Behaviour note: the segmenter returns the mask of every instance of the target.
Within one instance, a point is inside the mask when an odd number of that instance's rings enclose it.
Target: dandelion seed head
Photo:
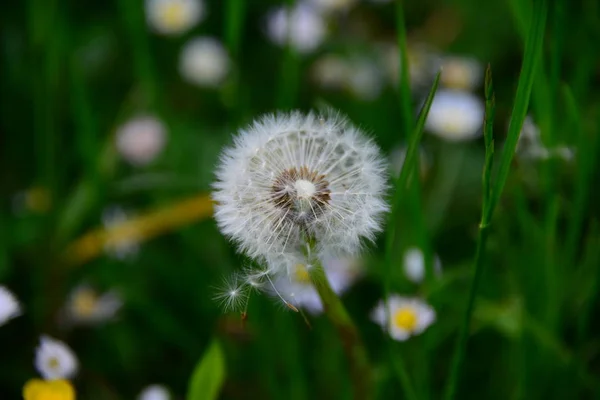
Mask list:
[[[234,145],[224,150],[216,173],[217,179],[214,185],[215,217],[221,231],[236,243],[241,251],[267,265],[270,272],[289,272],[292,266],[306,262],[303,252],[307,236],[315,239],[316,256],[327,254],[355,254],[361,248],[362,238],[371,239],[381,228],[383,213],[389,208],[383,198],[386,187],[386,164],[377,146],[358,129],[338,115],[332,114],[322,117],[312,114],[305,115],[296,112],[288,114],[267,115],[239,133],[234,140]]]

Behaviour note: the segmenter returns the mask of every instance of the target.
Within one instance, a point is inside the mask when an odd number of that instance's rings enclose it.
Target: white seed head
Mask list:
[[[217,180],[214,184],[215,217],[221,231],[236,243],[241,251],[261,262],[265,261],[271,270],[281,270],[305,261],[304,253],[307,237],[314,239],[316,256],[331,254],[339,255],[356,253],[361,248],[361,238],[372,239],[381,228],[382,215],[389,208],[383,198],[386,187],[386,166],[377,146],[344,118],[332,114],[322,118],[312,114],[304,115],[294,112],[288,114],[268,115],[256,121],[249,127],[240,131],[231,147],[224,149],[216,174]]]
[[[446,140],[453,141],[469,140],[478,137],[482,134],[482,127],[484,116],[484,106],[482,101],[474,95],[470,93],[456,90],[442,89],[437,91],[433,100],[425,125],[426,129],[432,133]]]
[[[146,0],[145,5],[146,17],[148,25],[157,33],[165,35],[178,35],[190,29],[195,25],[200,22],[205,15],[205,6],[203,0]]]
[[[418,298],[408,298],[395,295],[390,295],[387,305],[382,299],[371,313],[371,319],[382,327],[394,339],[400,341],[407,340],[409,337],[420,334],[435,321],[436,317],[435,311],[430,305]],[[388,312],[390,317],[388,322]]]
[[[70,379],[77,373],[78,367],[78,361],[74,353],[65,343],[44,335],[40,339],[40,345],[37,347],[35,357],[35,367],[44,379]]]
[[[0,326],[4,325],[9,320],[18,316],[22,314],[21,306],[19,302],[12,292],[10,291],[4,286],[0,286]]]
[[[179,69],[181,74],[184,79],[191,83],[199,86],[216,87],[223,83],[229,72],[230,66],[230,61],[226,50],[219,40],[208,37],[197,37],[186,43],[181,52],[179,64]]]

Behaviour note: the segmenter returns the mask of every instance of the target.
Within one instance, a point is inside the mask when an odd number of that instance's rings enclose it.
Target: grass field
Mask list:
[[[0,312],[0,399],[50,400],[161,399],[170,397],[141,397],[142,390],[152,384],[164,385],[172,399],[600,399],[600,285],[599,166],[600,146],[600,5],[594,0],[401,1],[369,0],[124,0],[85,2],[66,0],[27,0],[3,5],[0,13],[2,98],[0,149]],[[251,259],[223,234],[214,217],[211,196],[222,149],[232,145],[234,135],[265,114],[292,110],[329,116],[334,109],[373,139],[386,163],[386,189],[381,198],[389,207],[379,232],[356,254],[335,256],[348,283],[338,290],[332,266],[317,257],[315,271],[309,268],[312,240],[307,240],[307,267],[287,277],[264,275],[264,290],[238,302],[236,296],[249,291],[231,283],[248,267],[265,268],[262,257]],[[41,337],[57,339],[70,350],[41,354]],[[387,298],[385,330],[374,321],[373,310]],[[392,301],[396,296],[413,299],[396,309]],[[359,229],[350,217],[337,229]],[[64,351],[72,354],[78,367],[69,368]],[[267,153],[265,163],[279,156]]]

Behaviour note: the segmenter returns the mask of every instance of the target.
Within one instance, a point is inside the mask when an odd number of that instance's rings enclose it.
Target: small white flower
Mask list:
[[[315,240],[314,255],[322,260],[332,254],[339,256],[355,254],[360,250],[363,238],[373,239],[376,232],[380,231],[383,214],[388,208],[383,196],[386,189],[386,166],[378,147],[344,118],[333,114],[322,117],[312,114],[304,115],[294,112],[289,114],[267,115],[239,132],[232,147],[226,148],[221,157],[216,174],[217,180],[214,184],[215,218],[222,233],[234,241],[241,251],[267,265],[270,272],[282,272],[305,260],[304,253],[308,235]]]
[[[483,67],[476,59],[472,58],[456,56],[445,56],[442,60],[442,73],[440,79],[440,83],[444,86],[448,88],[463,90],[474,90],[481,84],[483,77]]]
[[[428,304],[417,298],[408,298],[395,295],[391,295],[388,301],[389,307],[381,300],[372,312],[371,315],[372,320],[378,324],[389,333],[392,338],[399,341],[405,341],[410,337],[420,334],[435,321],[436,317],[435,310]],[[390,321],[388,321],[388,308],[389,310]]]
[[[203,0],[145,0],[146,18],[149,26],[157,33],[165,35],[176,35],[187,31],[201,21],[205,13],[205,6]]]
[[[101,294],[88,285],[78,285],[71,293],[65,307],[66,318],[71,322],[77,324],[97,324],[109,320],[115,316],[117,312],[122,306],[123,302],[120,296],[116,292],[111,291]]]
[[[358,2],[358,0],[309,0],[310,4],[311,4],[318,9],[326,13],[329,13],[346,11]]]
[[[281,46],[286,46],[288,42],[290,46],[299,53],[309,53],[316,49],[324,40],[326,33],[326,25],[322,15],[313,7],[305,3],[299,3],[291,9],[284,7],[277,8],[268,15],[267,22],[267,34],[272,41]]]
[[[132,165],[137,167],[144,166],[152,162],[163,149],[166,141],[166,129],[162,122],[158,119],[152,116],[139,116],[129,120],[116,131],[116,148],[121,157]]]
[[[323,309],[321,300],[310,278],[310,266],[302,264],[297,264],[292,269],[291,273],[281,275],[274,281],[274,287],[281,296],[288,302],[298,308],[303,308],[312,314],[319,314]],[[347,290],[356,280],[361,274],[361,268],[356,259],[350,258],[325,258],[322,263],[326,277],[333,290],[337,294],[341,294]]]
[[[172,399],[168,389],[162,385],[154,384],[146,387],[138,396],[137,400],[167,400]]]
[[[482,127],[484,115],[484,106],[482,101],[476,96],[466,92],[448,89],[441,89],[436,93],[429,112],[425,125],[426,129],[432,133],[446,140],[455,141],[467,140],[478,137],[482,134]]]
[[[40,339],[40,345],[36,348],[35,363],[35,367],[44,379],[52,380],[55,379],[70,379],[77,373],[78,367],[78,362],[76,357],[72,350],[64,343],[44,335]]]
[[[119,260],[125,260],[136,256],[139,250],[139,241],[134,237],[114,237],[105,244],[105,251],[111,256]],[[110,206],[105,209],[102,214],[102,221],[105,229],[108,231],[130,219],[127,213],[121,206]]]
[[[182,77],[191,83],[201,86],[216,87],[223,83],[229,71],[229,58],[226,50],[221,43],[216,39],[208,37],[197,37],[187,42],[183,48],[180,56],[179,69]]]
[[[21,306],[15,295],[4,286],[0,286],[0,327],[6,323],[10,320],[22,314]]]
[[[376,63],[365,57],[356,57],[348,63],[346,83],[350,92],[360,99],[369,101],[375,99],[380,95],[383,88],[383,75]]]
[[[420,283],[423,281],[425,274],[425,261],[423,252],[417,248],[408,248],[404,254],[403,265],[405,274],[410,281],[414,283]],[[434,258],[434,272],[438,277],[441,273],[441,261],[437,255]]]

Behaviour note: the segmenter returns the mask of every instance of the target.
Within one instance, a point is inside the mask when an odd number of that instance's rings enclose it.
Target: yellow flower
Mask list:
[[[39,379],[31,379],[24,384],[23,393],[24,400],[76,400],[75,390],[69,381],[65,380],[52,380],[46,381]]]

